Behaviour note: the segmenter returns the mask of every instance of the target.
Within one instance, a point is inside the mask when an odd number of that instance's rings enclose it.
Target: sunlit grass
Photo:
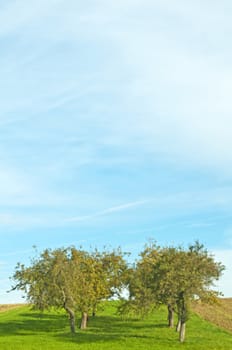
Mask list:
[[[89,349],[94,350],[114,349],[155,350],[177,349],[184,348],[188,350],[226,350],[232,349],[232,335],[201,319],[197,316],[193,315],[187,325],[186,343],[182,344],[178,343],[178,334],[173,330],[166,327],[166,310],[162,309],[158,311],[150,317],[144,320],[129,319],[125,320],[121,319],[116,313],[116,309],[113,303],[107,305],[104,311],[99,312],[96,317],[90,318],[88,331],[82,331],[78,330],[74,336],[70,334],[67,316],[62,312],[47,312],[43,314],[36,312],[25,306],[21,308],[8,311],[0,314],[0,350],[59,350],[63,349],[72,350],[85,350]]]

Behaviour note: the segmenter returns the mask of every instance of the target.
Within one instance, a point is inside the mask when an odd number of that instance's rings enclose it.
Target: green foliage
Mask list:
[[[123,258],[123,254],[120,250],[99,252],[96,250],[91,253],[71,247],[65,249],[45,250],[36,258],[31,261],[31,265],[27,267],[18,263],[13,279],[16,283],[13,289],[23,290],[26,294],[28,301],[33,304],[36,309],[43,310],[51,308],[49,307],[64,308],[70,316],[70,325],[73,333],[75,330],[75,312],[80,312],[84,315],[88,314],[92,311],[96,312],[97,307],[100,301],[111,297],[115,291],[120,289],[123,284],[123,275],[127,268],[127,264]]]
[[[218,293],[210,289],[214,281],[218,279],[224,270],[224,266],[214,261],[214,259],[203,246],[197,242],[186,249],[179,247],[160,247],[154,244],[147,246],[141,254],[141,258],[137,265],[130,282],[130,298],[139,300],[144,295],[148,295],[151,303],[158,303],[171,304],[175,305],[181,295],[188,299],[194,299],[197,297],[206,300],[211,299]]]
[[[123,315],[137,314],[143,317],[162,304],[167,304],[169,312],[168,316],[169,326],[173,328],[173,313],[176,309],[179,319],[181,342],[185,336],[185,324],[189,317],[189,303],[197,298],[206,301],[214,301],[217,293],[211,289],[214,281],[218,279],[224,270],[224,266],[214,261],[214,257],[197,241],[187,249],[171,246],[161,247],[153,243],[145,247],[135,268],[129,268],[120,249],[110,252],[106,251],[102,252],[96,250],[91,253],[71,247],[64,249],[46,250],[37,258],[32,261],[29,267],[18,264],[13,278],[16,282],[14,289],[24,290],[28,299],[37,308],[41,310],[49,309],[51,307],[64,308],[69,315],[71,332],[75,332],[75,312],[82,312],[81,329],[86,328],[88,314],[95,313],[100,302],[109,298],[116,294],[120,295],[121,290],[126,286],[129,290],[129,300],[123,300],[118,310]]]
[[[132,311],[143,315],[148,313],[154,308],[162,304],[169,305],[169,309],[177,310],[181,326],[185,327],[185,323],[189,317],[189,302],[197,298],[204,300],[213,300],[217,296],[216,292],[210,289],[214,281],[218,279],[225,267],[219,263],[215,262],[213,256],[197,241],[187,249],[180,247],[166,246],[168,247],[161,247],[153,243],[147,246],[141,254],[141,258],[137,263],[136,267],[131,275],[129,283],[129,288],[130,296],[128,301],[124,302],[120,308],[121,314]]]

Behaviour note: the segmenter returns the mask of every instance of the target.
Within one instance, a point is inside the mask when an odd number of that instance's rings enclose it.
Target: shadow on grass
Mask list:
[[[65,342],[74,342],[80,344],[86,343],[107,342],[107,341],[112,342],[121,340],[127,338],[147,339],[151,339],[156,337],[155,333],[155,329],[166,328],[168,327],[164,324],[151,324],[144,322],[124,320],[118,319],[114,317],[108,316],[98,316],[94,318],[91,318],[89,322],[88,329],[84,331],[77,330],[76,334],[65,333],[57,335],[56,336],[60,341]],[[154,333],[150,330],[154,329]]]
[[[32,312],[24,312],[17,315],[17,320],[5,321],[0,323],[0,336],[19,335],[34,335],[39,333],[60,332],[64,329],[68,322],[67,318],[63,315],[44,314],[40,313]]]
[[[131,319],[126,321],[112,316],[97,316],[89,319],[89,328],[85,331],[78,330],[79,321],[77,318],[77,332],[73,335],[67,330],[69,325],[68,318],[65,314],[53,314],[30,311],[26,312],[24,311],[18,314],[16,320],[5,321],[0,323],[0,337],[16,335],[19,336],[28,336],[42,334],[46,336],[46,334],[64,343],[73,342],[80,344],[102,342],[115,342],[126,338],[151,339],[155,337],[156,329],[167,328],[166,324],[154,324],[150,322],[139,321]]]

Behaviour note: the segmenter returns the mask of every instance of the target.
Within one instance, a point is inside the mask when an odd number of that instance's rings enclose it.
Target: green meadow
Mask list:
[[[59,350],[98,350],[111,349],[120,350],[124,349],[145,350],[158,350],[175,349],[198,350],[228,350],[232,349],[232,334],[209,323],[193,313],[187,324],[186,341],[182,345],[178,340],[178,334],[172,329],[167,328],[166,323],[166,309],[157,310],[153,315],[143,320],[133,318],[123,319],[117,315],[116,308],[114,303],[108,303],[103,311],[99,312],[95,317],[91,317],[89,321],[89,328],[85,331],[78,330],[74,336],[70,334],[67,316],[62,312],[49,312],[41,313],[30,309],[29,305],[0,313],[0,350],[50,350],[54,349]]]

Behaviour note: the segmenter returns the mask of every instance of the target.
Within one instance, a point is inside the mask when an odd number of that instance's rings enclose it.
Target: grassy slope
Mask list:
[[[223,299],[219,299],[219,303],[214,305],[195,304],[194,307],[194,311],[198,313],[200,316],[206,320],[210,321],[217,325],[226,329],[232,332],[232,298],[225,298]]]
[[[153,316],[148,319],[142,321],[130,320],[124,321],[115,315],[114,305],[110,304],[105,311],[98,314],[95,318],[90,320],[88,331],[82,332],[79,331],[75,336],[70,335],[66,316],[62,313],[49,313],[41,314],[30,310],[26,306],[16,309],[10,310],[0,314],[0,350],[59,350],[63,349],[68,350],[103,350],[107,349],[120,350],[124,349],[143,350],[155,350],[178,349],[183,348],[187,350],[226,350],[232,349],[232,338],[231,334],[216,327],[201,319],[200,317],[193,315],[187,326],[187,335],[185,344],[179,344],[177,335],[174,330],[171,330],[166,327],[166,310],[160,310]]]
[[[2,312],[17,308],[22,306],[22,304],[0,304],[0,312]]]

